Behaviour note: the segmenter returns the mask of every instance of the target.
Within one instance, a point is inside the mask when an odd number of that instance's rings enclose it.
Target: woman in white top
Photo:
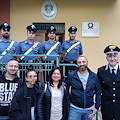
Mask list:
[[[43,84],[40,89],[40,90],[36,95],[36,120],[67,120],[68,114],[68,105],[69,107],[68,98],[67,87],[65,83],[63,81],[62,72],[60,68],[58,67],[54,67],[51,72],[48,79],[48,82]]]

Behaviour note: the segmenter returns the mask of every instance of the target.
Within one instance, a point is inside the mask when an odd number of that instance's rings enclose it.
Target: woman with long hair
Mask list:
[[[63,82],[63,78],[62,74],[63,76],[61,69],[59,67],[55,67],[51,70],[47,83],[42,84],[39,92],[36,93],[36,120],[67,120],[68,114],[68,105],[69,107],[68,100],[68,95],[67,90],[68,92],[66,84]]]

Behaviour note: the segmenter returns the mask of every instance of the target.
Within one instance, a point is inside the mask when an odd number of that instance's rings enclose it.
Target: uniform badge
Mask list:
[[[112,45],[114,46],[109,46],[110,51],[113,51],[114,48],[115,50],[116,46]]]

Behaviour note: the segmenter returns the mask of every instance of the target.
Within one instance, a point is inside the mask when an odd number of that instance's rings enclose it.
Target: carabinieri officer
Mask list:
[[[106,58],[108,62],[108,64],[99,68],[98,67],[98,72],[97,74],[101,85],[102,95],[101,108],[102,116],[102,120],[120,120],[120,63],[118,63],[119,59],[119,55],[118,55],[120,51],[119,47],[115,45],[111,45],[107,46],[104,50],[105,55],[106,53]]]
[[[35,31],[36,33],[37,29],[34,25],[30,25],[26,27],[27,31],[27,39],[21,42],[19,42],[18,47],[16,52],[17,54],[21,54],[25,56],[16,57],[21,61],[19,62],[26,63],[30,63],[35,64],[33,63],[39,62],[38,56],[33,56],[36,55],[41,54],[41,44],[38,42],[34,40],[35,36]],[[24,82],[25,80],[25,73],[27,68],[29,64],[24,66],[24,64],[22,64],[22,68],[20,65],[21,70],[22,70],[24,71],[20,71],[20,75],[21,79],[23,79]],[[27,55],[31,55],[32,56],[27,56]]]
[[[50,26],[47,30],[47,33],[49,40],[44,42],[42,45],[42,54],[49,55],[58,55],[63,53],[61,43],[60,42],[55,40],[56,34],[55,35],[56,29],[54,26]],[[43,58],[44,60],[49,61],[56,61],[56,57],[54,56],[47,56],[49,57],[45,56],[47,57]]]
[[[76,34],[77,28],[74,26],[72,26],[68,29],[69,33],[69,40],[64,41],[62,45],[63,50],[64,52],[63,51],[64,55],[63,53],[64,58],[64,62],[67,63],[75,63],[75,65],[77,60],[79,56],[79,55],[83,54],[83,51],[82,46],[80,41],[75,39],[76,38]],[[69,66],[70,71],[71,70],[75,70],[77,68],[73,66]],[[68,70],[68,67],[67,68]]]
[[[21,42],[20,41],[18,45],[17,52],[15,53],[19,54],[28,55],[32,55],[41,54],[41,44],[38,42],[34,40],[35,36],[35,31],[36,33],[37,29],[34,25],[30,25],[26,27],[27,31],[27,39]],[[31,62],[36,62],[34,61],[38,59],[38,56],[34,57],[35,56],[23,56],[19,59],[22,61]]]
[[[0,55],[3,55],[1,56],[0,57],[0,63],[6,63],[11,59],[15,57],[12,56],[4,56],[10,54],[10,55],[14,55],[16,53],[17,45],[18,45],[16,41],[10,39],[10,30],[11,28],[9,24],[8,23],[4,23],[0,25],[1,34],[2,38],[0,38]]]
[[[50,26],[47,30],[47,34],[49,39],[47,40],[49,41],[45,41],[42,45],[42,54],[49,55],[60,55],[59,59],[60,57],[61,59],[61,54],[63,53],[61,43],[60,42],[55,40],[56,34],[55,35],[56,29],[54,26]],[[57,63],[56,62],[57,57],[55,56],[46,56],[42,58],[43,60],[43,62],[47,63],[46,62],[51,64],[52,62],[53,65]],[[45,71],[44,74],[44,79],[45,81],[48,77],[49,72],[47,71]],[[50,69],[53,67],[49,65],[48,66],[44,66],[44,69]]]

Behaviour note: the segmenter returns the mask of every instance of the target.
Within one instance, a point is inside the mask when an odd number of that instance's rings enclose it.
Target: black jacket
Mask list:
[[[66,82],[69,87],[70,85],[71,90],[70,88],[71,91],[70,96],[70,102],[74,105],[80,108],[88,108],[94,105],[94,95],[96,95],[95,104],[95,108],[98,109],[99,109],[101,101],[101,88],[98,77],[97,76],[97,75],[88,68],[87,67],[89,74],[88,80],[87,83],[85,91],[83,88],[82,82],[81,82],[77,73],[78,71],[78,69],[77,69],[74,71],[69,73],[68,77],[66,78]]]
[[[28,89],[26,85],[26,82],[16,93],[12,102],[9,112],[9,116],[10,120],[31,120],[31,97],[28,97]],[[35,85],[35,93],[38,89],[39,91],[39,86],[37,85]]]
[[[51,87],[49,83],[50,82],[46,83],[41,86],[41,90],[36,94],[36,120],[50,120],[51,108]],[[66,87],[65,83],[62,83],[61,88],[60,86],[62,93],[62,101],[63,99],[62,106],[62,116],[63,114],[62,119],[63,120],[67,120],[68,114],[69,103],[67,89],[67,85]],[[45,84],[47,84],[47,87],[45,91],[45,88]]]
[[[118,118],[118,120],[120,120],[120,64],[117,71],[117,74],[116,74],[114,79],[112,79],[109,67],[107,64],[106,66],[104,66],[98,69],[98,74],[97,72],[101,85],[102,95],[102,99],[101,106],[102,116],[107,118],[110,119],[108,118],[112,119],[113,117],[113,113],[116,119],[117,120],[117,116]]]
[[[15,93],[22,84],[23,83],[22,79],[21,79],[16,75],[14,79],[15,80],[10,81],[12,80],[6,80],[5,74],[1,74],[3,75],[0,75],[0,116],[8,116],[8,113],[11,102]]]

